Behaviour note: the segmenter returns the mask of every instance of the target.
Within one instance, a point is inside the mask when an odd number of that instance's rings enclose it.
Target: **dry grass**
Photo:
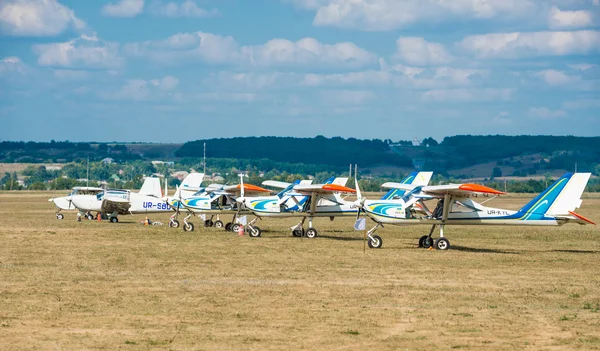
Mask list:
[[[265,220],[259,224],[265,231],[262,238],[254,239],[203,227],[191,234],[164,226],[147,227],[137,224],[143,216],[121,217],[121,223],[75,222],[72,212],[62,221],[55,220],[48,193],[5,193],[0,194],[0,349],[188,349],[205,350],[324,349],[421,350],[452,349],[600,349],[600,231],[598,227],[572,225],[559,228],[451,227],[446,232],[454,248],[446,252],[421,250],[416,247],[417,238],[427,231],[426,227],[387,227],[379,231],[385,247],[363,253],[362,234],[349,230],[354,219],[315,221],[322,236],[314,240],[293,238],[287,233],[294,220]],[[585,199],[581,214],[600,221],[600,198]],[[522,197],[493,200],[497,206],[517,207],[528,200]],[[169,216],[151,217],[166,222]]]

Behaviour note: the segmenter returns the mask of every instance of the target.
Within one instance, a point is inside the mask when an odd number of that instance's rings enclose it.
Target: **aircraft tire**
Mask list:
[[[94,218],[95,217],[91,214],[86,214],[86,218],[89,220],[93,220]]]
[[[419,240],[419,247],[422,248],[429,248],[429,247],[433,246],[434,242],[433,239],[426,235],[424,236],[422,236]]]
[[[232,224],[231,228],[232,232],[237,233],[239,230],[240,224],[236,223]]]
[[[232,228],[232,224],[233,223],[229,222],[225,225],[225,230],[228,231],[232,231],[231,226]]]
[[[382,245],[382,240],[380,236],[376,235],[372,235],[372,238],[369,238],[368,242],[368,246],[371,248],[379,249]]]
[[[192,223],[185,223],[183,226],[183,230],[187,232],[193,232],[194,230],[194,224]]]
[[[214,224],[212,220],[207,220],[204,222],[204,226],[207,227],[212,227]]]
[[[169,222],[169,227],[176,228],[178,228],[180,224],[178,220],[174,219]]]
[[[297,229],[292,231],[292,235],[295,237],[301,237],[303,234],[303,229]]]
[[[260,237],[262,232],[262,231],[259,227],[255,226],[250,226],[248,232],[250,237]]]
[[[110,220],[111,223],[118,223],[119,219],[118,221],[118,217],[111,217]]]
[[[56,217],[59,221],[60,220],[64,219],[64,215],[59,213],[59,214],[56,215]]]
[[[214,223],[214,227],[220,229],[224,227],[224,225],[222,221],[218,220],[215,222]]]
[[[311,239],[316,237],[318,233],[316,229],[314,228],[310,228],[306,230],[305,235],[307,238],[311,238]]]
[[[435,248],[439,250],[447,250],[450,248],[450,244],[448,240],[448,239],[441,237],[443,238],[438,238],[435,242]]]

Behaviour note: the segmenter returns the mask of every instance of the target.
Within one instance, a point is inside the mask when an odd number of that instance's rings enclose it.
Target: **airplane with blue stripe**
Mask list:
[[[574,212],[582,203],[581,196],[591,175],[590,173],[566,173],[553,184],[520,209],[516,211],[485,206],[471,199],[476,195],[497,196],[505,193],[477,184],[455,184],[435,186],[417,186],[395,183],[384,183],[383,187],[407,191],[402,198],[394,200],[367,200],[362,197],[358,188],[356,205],[378,224],[368,232],[370,247],[381,247],[381,238],[372,234],[380,227],[386,224],[403,225],[428,224],[432,225],[429,235],[420,238],[419,247],[434,247],[441,250],[449,249],[450,244],[443,231],[445,225],[473,225],[556,226],[568,223],[595,224],[590,220]],[[440,238],[434,241],[431,236],[436,226],[440,226]],[[430,200],[438,200],[434,210],[430,210],[425,203]]]
[[[357,216],[358,210],[353,201],[346,201],[341,194],[351,194],[357,191],[345,186],[349,178],[341,177],[337,178],[332,177],[323,184],[293,184],[276,196],[248,198],[243,199],[244,206],[259,218],[266,217],[302,217],[301,222],[292,228],[292,235],[298,237],[304,235],[309,238],[316,238],[317,232],[313,225],[313,217],[328,217],[333,220],[337,216]],[[402,184],[413,185],[427,185],[433,172],[414,172],[402,181]],[[396,198],[404,194],[404,190],[395,190],[389,192],[384,198]],[[304,223],[308,219],[308,229],[304,230]],[[262,184],[269,187],[270,180]]]

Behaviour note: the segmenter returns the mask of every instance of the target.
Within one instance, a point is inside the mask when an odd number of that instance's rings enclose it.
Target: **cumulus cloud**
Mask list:
[[[0,61],[0,77],[5,76],[11,74],[17,74],[21,75],[26,74],[29,69],[22,61],[19,57],[6,57]]]
[[[140,79],[132,79],[126,80],[124,84],[119,88],[113,91],[103,91],[98,93],[98,97],[109,100],[141,101],[160,98],[168,96],[175,89],[179,82],[177,78],[170,76],[163,77],[165,78],[148,80]]]
[[[567,116],[566,112],[562,110],[550,110],[549,108],[545,107],[535,107],[529,109],[528,114],[530,117],[544,119],[555,119]]]
[[[550,69],[536,73],[537,76],[542,78],[547,84],[556,86],[560,86],[569,84],[582,80],[577,76],[571,76],[566,74],[562,71]]]
[[[550,29],[564,29],[583,28],[588,27],[593,25],[593,19],[592,12],[584,10],[564,11],[560,10],[557,6],[553,6],[549,13],[548,22]]]
[[[501,101],[506,101],[511,100],[514,92],[514,89],[500,89],[487,88],[483,89],[436,89],[427,91],[422,94],[422,98],[424,101],[447,102],[470,102]]]
[[[86,26],[83,21],[77,18],[72,10],[54,0],[5,0],[0,3],[0,33],[4,35],[13,36],[55,36],[64,32],[68,29],[82,29]]]
[[[481,59],[500,58],[509,58],[543,56],[560,56],[595,53],[600,51],[600,32],[592,30],[582,30],[580,31],[558,31],[530,32],[498,33],[468,36],[458,43],[458,47],[467,52]]]
[[[106,4],[102,9],[102,13],[107,16],[112,17],[134,17],[142,13],[144,6],[144,0],[120,0],[119,2]]]
[[[443,45],[436,43],[427,42],[423,37],[401,37],[396,41],[397,48],[396,57],[411,65],[436,65],[445,64],[453,60],[453,57],[445,49]]]
[[[171,2],[155,1],[150,4],[149,11],[154,15],[174,18],[179,17],[203,17],[212,16],[219,13],[216,9],[207,10],[202,8],[194,1],[190,0],[187,0],[182,3]]]
[[[130,56],[143,58],[147,57],[166,64],[175,64],[184,60],[200,60],[210,63],[257,66],[257,67],[276,66],[310,66],[314,65],[336,67],[340,66],[351,67],[358,67],[376,62],[376,56],[350,42],[345,42],[333,44],[324,44],[313,38],[305,38],[294,42],[286,39],[273,39],[261,45],[240,46],[232,37],[225,37],[209,33],[199,32],[195,33],[180,33],[163,40],[127,44],[124,50]]]
[[[288,0],[282,1],[293,4],[298,8],[316,12],[313,23],[318,26],[330,26],[372,31],[381,31],[397,29],[420,22],[438,22],[450,19],[458,19],[463,20],[467,18],[475,19],[508,18],[522,18],[528,14],[535,13],[541,6],[533,0],[455,0],[449,1],[427,0]]]
[[[96,36],[83,36],[66,42],[34,45],[33,50],[38,57],[37,63],[42,66],[69,68],[105,69],[119,67],[124,63],[123,59],[119,54],[119,45],[116,43],[112,43],[99,40]]]

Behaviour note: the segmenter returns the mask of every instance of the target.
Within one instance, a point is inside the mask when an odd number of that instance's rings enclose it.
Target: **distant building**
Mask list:
[[[171,177],[179,179],[181,181],[186,178],[188,174],[189,176],[189,172],[185,171],[178,171],[170,174]]]
[[[109,157],[105,158],[101,161],[105,164],[112,164],[114,161],[114,159]]]
[[[154,166],[159,165],[175,166],[173,161],[162,161],[156,160],[151,162]]]

